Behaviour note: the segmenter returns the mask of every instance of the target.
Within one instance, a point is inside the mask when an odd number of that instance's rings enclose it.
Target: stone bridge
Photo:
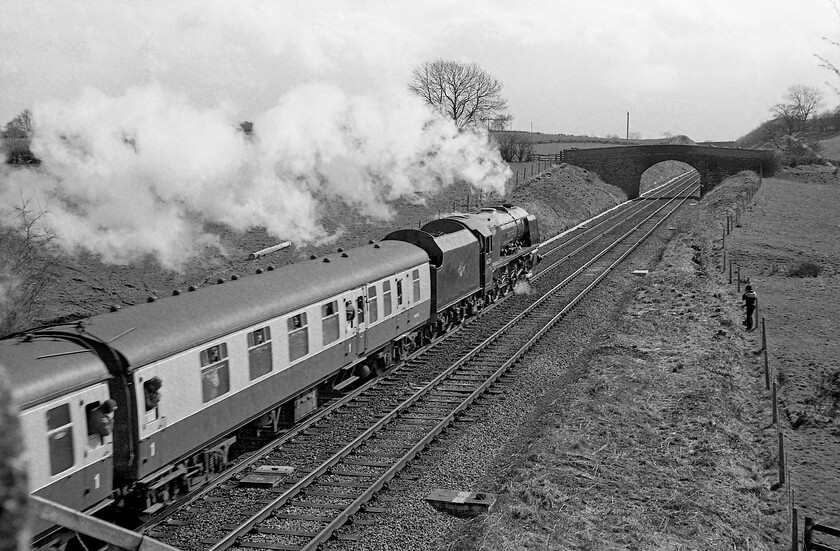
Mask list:
[[[570,150],[563,151],[562,161],[588,170],[597,174],[604,182],[618,187],[627,193],[628,198],[637,198],[640,194],[641,175],[651,166],[664,161],[679,161],[694,167],[700,173],[701,197],[727,177],[744,170],[752,170],[758,173],[768,174],[772,172],[773,151],[715,147],[698,145],[638,145],[601,148]]]

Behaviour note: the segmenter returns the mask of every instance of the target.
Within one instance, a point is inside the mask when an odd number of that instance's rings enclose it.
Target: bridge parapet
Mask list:
[[[762,171],[766,174],[770,174],[774,152],[770,150],[756,150],[733,148],[724,148],[696,145],[641,145],[571,150],[563,151],[563,161],[586,169],[599,175],[603,181],[624,190],[629,198],[637,198],[640,193],[641,176],[649,168],[658,163],[671,160],[683,162],[693,167],[701,174],[701,196],[706,193],[728,176],[736,174],[744,170]]]

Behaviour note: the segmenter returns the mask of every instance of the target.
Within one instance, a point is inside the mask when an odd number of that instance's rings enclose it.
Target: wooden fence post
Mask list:
[[[768,353],[766,348],[763,350],[764,354],[764,360],[765,382],[765,389],[768,390],[770,389],[770,374],[768,357]]]
[[[767,349],[766,325],[764,318],[761,319],[762,329],[762,349],[765,350]]]
[[[806,516],[805,519],[803,539],[804,541],[804,547],[805,551],[810,551],[811,547],[812,539],[813,523],[813,518]]]
[[[784,434],[779,430],[778,437],[778,446],[779,480],[779,484],[783,486],[786,482],[785,469],[785,463],[784,440]]]
[[[772,424],[778,426],[778,413],[777,390],[777,383],[775,378],[772,383],[772,401],[771,405],[772,411]]]
[[[791,551],[798,551],[798,511],[795,505],[795,491],[793,488],[792,480],[789,480],[790,494],[792,534],[791,547]]]

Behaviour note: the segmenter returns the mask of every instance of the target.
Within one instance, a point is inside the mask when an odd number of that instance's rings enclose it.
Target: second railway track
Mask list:
[[[498,381],[537,341],[676,210],[698,186],[694,177],[659,190],[664,199],[638,201],[597,223],[547,244],[544,256],[552,261],[536,276],[531,294],[511,296],[461,328],[453,346],[435,346],[410,358],[403,368],[354,392],[321,416],[255,453],[238,468],[208,487],[175,514],[147,526],[147,532],[179,548],[220,550],[233,546],[287,550],[316,549],[365,504],[451,423]],[[289,466],[295,469],[275,486],[249,487],[240,483],[247,473],[262,467],[262,472]]]

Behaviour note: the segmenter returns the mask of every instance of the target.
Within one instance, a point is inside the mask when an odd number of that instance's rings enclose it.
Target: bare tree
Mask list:
[[[820,62],[819,66],[829,70],[830,71],[836,75],[834,76],[840,77],[840,68],[826,58],[818,54],[814,54]],[[834,47],[840,49],[840,42],[836,40],[830,39],[827,37],[823,37],[823,40]],[[840,9],[835,1],[832,0],[832,5],[838,17],[840,17]],[[829,84],[836,92],[840,93],[840,89],[836,86],[833,85]]]
[[[774,117],[774,124],[768,126],[768,139],[780,150],[789,151],[799,143],[801,135],[806,129],[807,121],[817,113],[823,102],[823,92],[817,88],[803,85],[795,85],[790,87],[784,97],[785,102],[777,104],[770,109]]]
[[[25,200],[20,207],[16,207],[12,213],[13,219],[9,225],[0,226],[0,336],[27,329],[36,321],[39,313],[39,301],[42,291],[52,282],[55,260],[55,235],[52,231],[39,229],[38,223],[45,213],[34,214]]]
[[[795,85],[790,87],[784,97],[787,102],[777,104],[771,108],[771,112],[775,115],[775,119],[781,121],[789,134],[794,134],[803,130],[808,119],[823,105],[823,92],[816,88],[803,85]]]
[[[30,111],[27,109],[17,115],[10,121],[6,125],[2,133],[2,143],[0,143],[0,153],[5,154],[7,162],[13,164],[37,164],[41,162],[31,153],[30,146],[30,137],[32,129],[32,120]]]
[[[508,114],[493,118],[489,118],[485,120],[488,130],[493,131],[504,131],[508,130],[512,122],[512,115]]]
[[[426,103],[448,118],[452,119],[460,129],[470,125],[481,124],[485,121],[503,116],[508,102],[501,96],[502,84],[477,64],[439,59],[434,61],[424,63],[412,71],[409,83],[409,89],[424,99]]]
[[[522,132],[511,132],[507,131],[495,133],[493,135],[499,146],[500,155],[505,162],[526,162],[531,160],[533,149],[530,134]]]
[[[28,135],[32,129],[32,121],[31,112],[27,109],[25,109],[17,115],[10,121],[6,124],[6,131],[16,131]]]

